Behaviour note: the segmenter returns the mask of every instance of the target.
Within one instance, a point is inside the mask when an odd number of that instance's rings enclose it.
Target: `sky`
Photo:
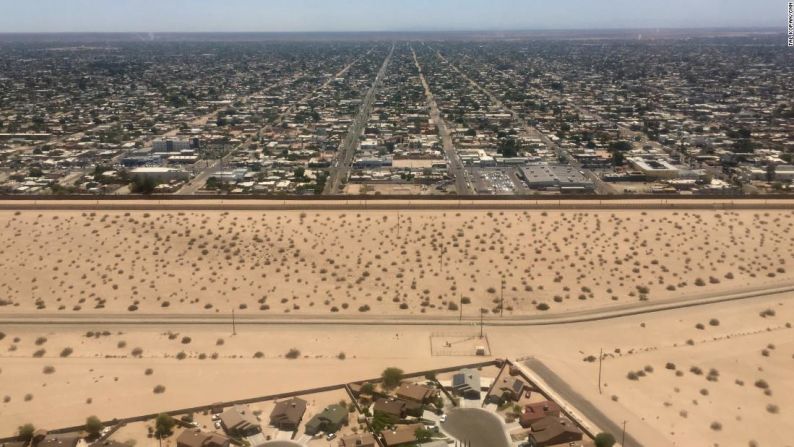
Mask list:
[[[453,31],[644,28],[785,27],[787,1],[781,0],[0,0],[0,32],[270,32],[341,31]]]

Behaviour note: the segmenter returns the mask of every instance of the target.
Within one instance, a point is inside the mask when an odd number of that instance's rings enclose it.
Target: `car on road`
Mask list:
[[[447,421],[447,414],[442,414],[439,419],[440,422],[443,423]]]
[[[330,441],[336,438],[336,433],[330,433],[326,436],[326,440]]]

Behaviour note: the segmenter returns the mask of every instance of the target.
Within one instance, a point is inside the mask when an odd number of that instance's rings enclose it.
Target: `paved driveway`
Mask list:
[[[482,409],[470,408],[457,408],[448,412],[447,421],[441,425],[443,430],[458,440],[467,442],[470,447],[510,447],[511,445],[506,435],[504,425],[497,415]]]

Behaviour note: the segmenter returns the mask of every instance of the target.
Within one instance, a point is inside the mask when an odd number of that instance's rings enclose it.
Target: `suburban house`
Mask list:
[[[81,442],[85,444],[81,437],[73,434],[56,435],[48,434],[35,444],[38,447],[77,447]]]
[[[466,399],[480,399],[481,395],[481,383],[479,371],[472,369],[462,369],[452,377],[452,387],[454,393]]]
[[[421,403],[406,401],[401,399],[389,398],[380,398],[374,402],[373,412],[378,413],[382,413],[388,416],[393,423],[399,422],[400,420],[410,416],[421,417],[423,410]]]
[[[417,442],[416,431],[425,427],[421,424],[412,424],[410,425],[402,425],[397,427],[393,430],[384,430],[381,434],[383,438],[384,444],[388,447],[404,446],[413,445]]]
[[[349,436],[340,439],[339,443],[339,447],[378,447],[377,442],[371,433],[362,433],[358,434]]]
[[[347,408],[339,404],[335,404],[327,407],[320,413],[316,415],[306,423],[305,429],[305,433],[312,436],[320,432],[333,433],[337,431],[344,425],[348,424],[348,412]]]
[[[559,405],[551,401],[543,401],[526,405],[523,411],[519,417],[519,423],[524,428],[528,428],[538,421],[546,417],[560,417],[560,409]]]
[[[257,420],[254,415],[241,406],[237,406],[226,409],[220,416],[220,421],[224,429],[228,434],[240,436],[246,436],[258,433],[261,429]]]
[[[186,429],[177,437],[177,447],[230,447],[230,441],[227,437],[217,433],[212,433],[204,432],[197,428],[192,429]]]
[[[498,380],[494,385],[486,399],[487,402],[494,403],[501,403],[509,401],[518,401],[521,397],[527,385],[522,380],[512,377],[506,377]]]
[[[306,411],[307,402],[301,398],[294,397],[294,398],[276,403],[275,407],[270,415],[270,425],[284,431],[296,431]]]
[[[438,393],[438,390],[420,384],[412,383],[403,383],[396,389],[395,393],[397,397],[404,400],[422,403],[427,403],[436,397]]]
[[[566,419],[557,417],[544,417],[544,418],[532,424],[529,439],[530,446],[535,447],[544,447],[570,443],[572,442],[581,441],[583,437],[582,433],[573,423]]]

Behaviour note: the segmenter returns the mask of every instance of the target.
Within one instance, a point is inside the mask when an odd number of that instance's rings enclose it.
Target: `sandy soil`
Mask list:
[[[778,248],[792,244],[794,212],[698,212],[642,211],[537,212],[429,211],[389,212],[131,212],[1,211],[0,226],[9,238],[0,251],[0,267],[5,273],[0,283],[1,312],[119,313],[228,314],[234,309],[241,314],[299,314],[458,315],[461,299],[466,317],[475,318],[481,311],[496,315],[503,295],[506,316],[567,311],[690,296],[759,285],[788,284],[794,279],[786,264],[794,253]]]
[[[398,212],[142,212],[1,211],[0,225],[6,237],[0,251],[2,314],[216,314],[236,309],[240,314],[359,315],[458,315],[449,305],[462,295],[472,301],[463,308],[465,317],[476,318],[481,307],[493,315],[504,279],[505,315],[538,315],[537,303],[548,303],[551,313],[667,299],[792,282],[789,271],[792,213],[776,211],[608,211],[562,212],[408,211]],[[0,434],[9,435],[25,421],[44,428],[79,424],[92,414],[108,419],[377,377],[387,365],[417,371],[477,361],[473,356],[432,356],[432,337],[440,332],[478,332],[477,327],[245,325],[236,334],[223,325],[168,326],[125,325],[121,327],[7,325],[0,328]],[[485,328],[492,357],[536,357],[615,421],[626,420],[629,431],[647,446],[737,445],[792,446],[787,434],[794,426],[791,407],[784,397],[794,392],[794,333],[787,323],[794,322],[793,293],[573,325]],[[598,394],[596,358],[604,348],[604,394]],[[293,347],[302,353],[296,360],[284,358]],[[642,370],[645,375],[631,381],[627,374]],[[165,386],[165,393],[154,394],[156,385]],[[755,384],[765,380],[769,393]]]
[[[37,426],[59,426],[79,424],[90,414],[113,418],[375,377],[385,366],[398,366],[410,371],[473,362],[477,357],[435,357],[430,354],[430,336],[445,328],[403,327],[394,330],[377,327],[312,326],[244,327],[235,337],[219,326],[180,326],[171,329],[178,335],[172,340],[167,332],[139,326],[124,327],[124,333],[88,338],[83,331],[73,327],[36,328],[11,326],[3,329],[0,394],[11,399],[0,405],[0,433],[9,434],[23,422],[33,421]],[[793,294],[572,325],[524,328],[486,327],[493,356],[519,358],[535,355],[578,392],[617,422],[626,420],[631,434],[649,446],[736,445],[791,446],[786,430],[792,429],[791,406],[785,397],[794,391],[794,378],[788,373],[794,363],[794,331],[786,324],[794,321]],[[604,394],[597,393],[597,362],[589,361],[602,347],[607,354],[604,361]],[[629,380],[626,374],[651,366],[654,370],[638,380]],[[301,350],[301,357],[292,361],[282,357],[292,347]],[[67,359],[56,354],[69,345],[75,350]],[[772,395],[754,385],[759,379],[766,381]],[[665,367],[669,361],[684,374],[680,377]],[[41,358],[31,357],[38,348],[52,352]],[[712,367],[720,373],[716,381],[706,380]],[[141,358],[130,358],[130,350],[141,346]],[[165,394],[152,393],[158,383],[166,387]],[[56,371],[45,375],[44,366],[53,366]],[[702,369],[700,376],[690,371],[693,365]],[[184,351],[189,357],[179,361],[177,354]],[[759,316],[771,308],[775,316]],[[715,421],[722,425],[718,431],[710,427]],[[128,342],[123,350],[117,347],[120,340]],[[40,336],[48,339],[40,345],[35,344]],[[720,321],[718,326],[709,325],[711,318]],[[184,336],[192,338],[189,344],[181,343]],[[345,351],[345,361],[336,357]],[[699,390],[708,389],[706,397]]]

